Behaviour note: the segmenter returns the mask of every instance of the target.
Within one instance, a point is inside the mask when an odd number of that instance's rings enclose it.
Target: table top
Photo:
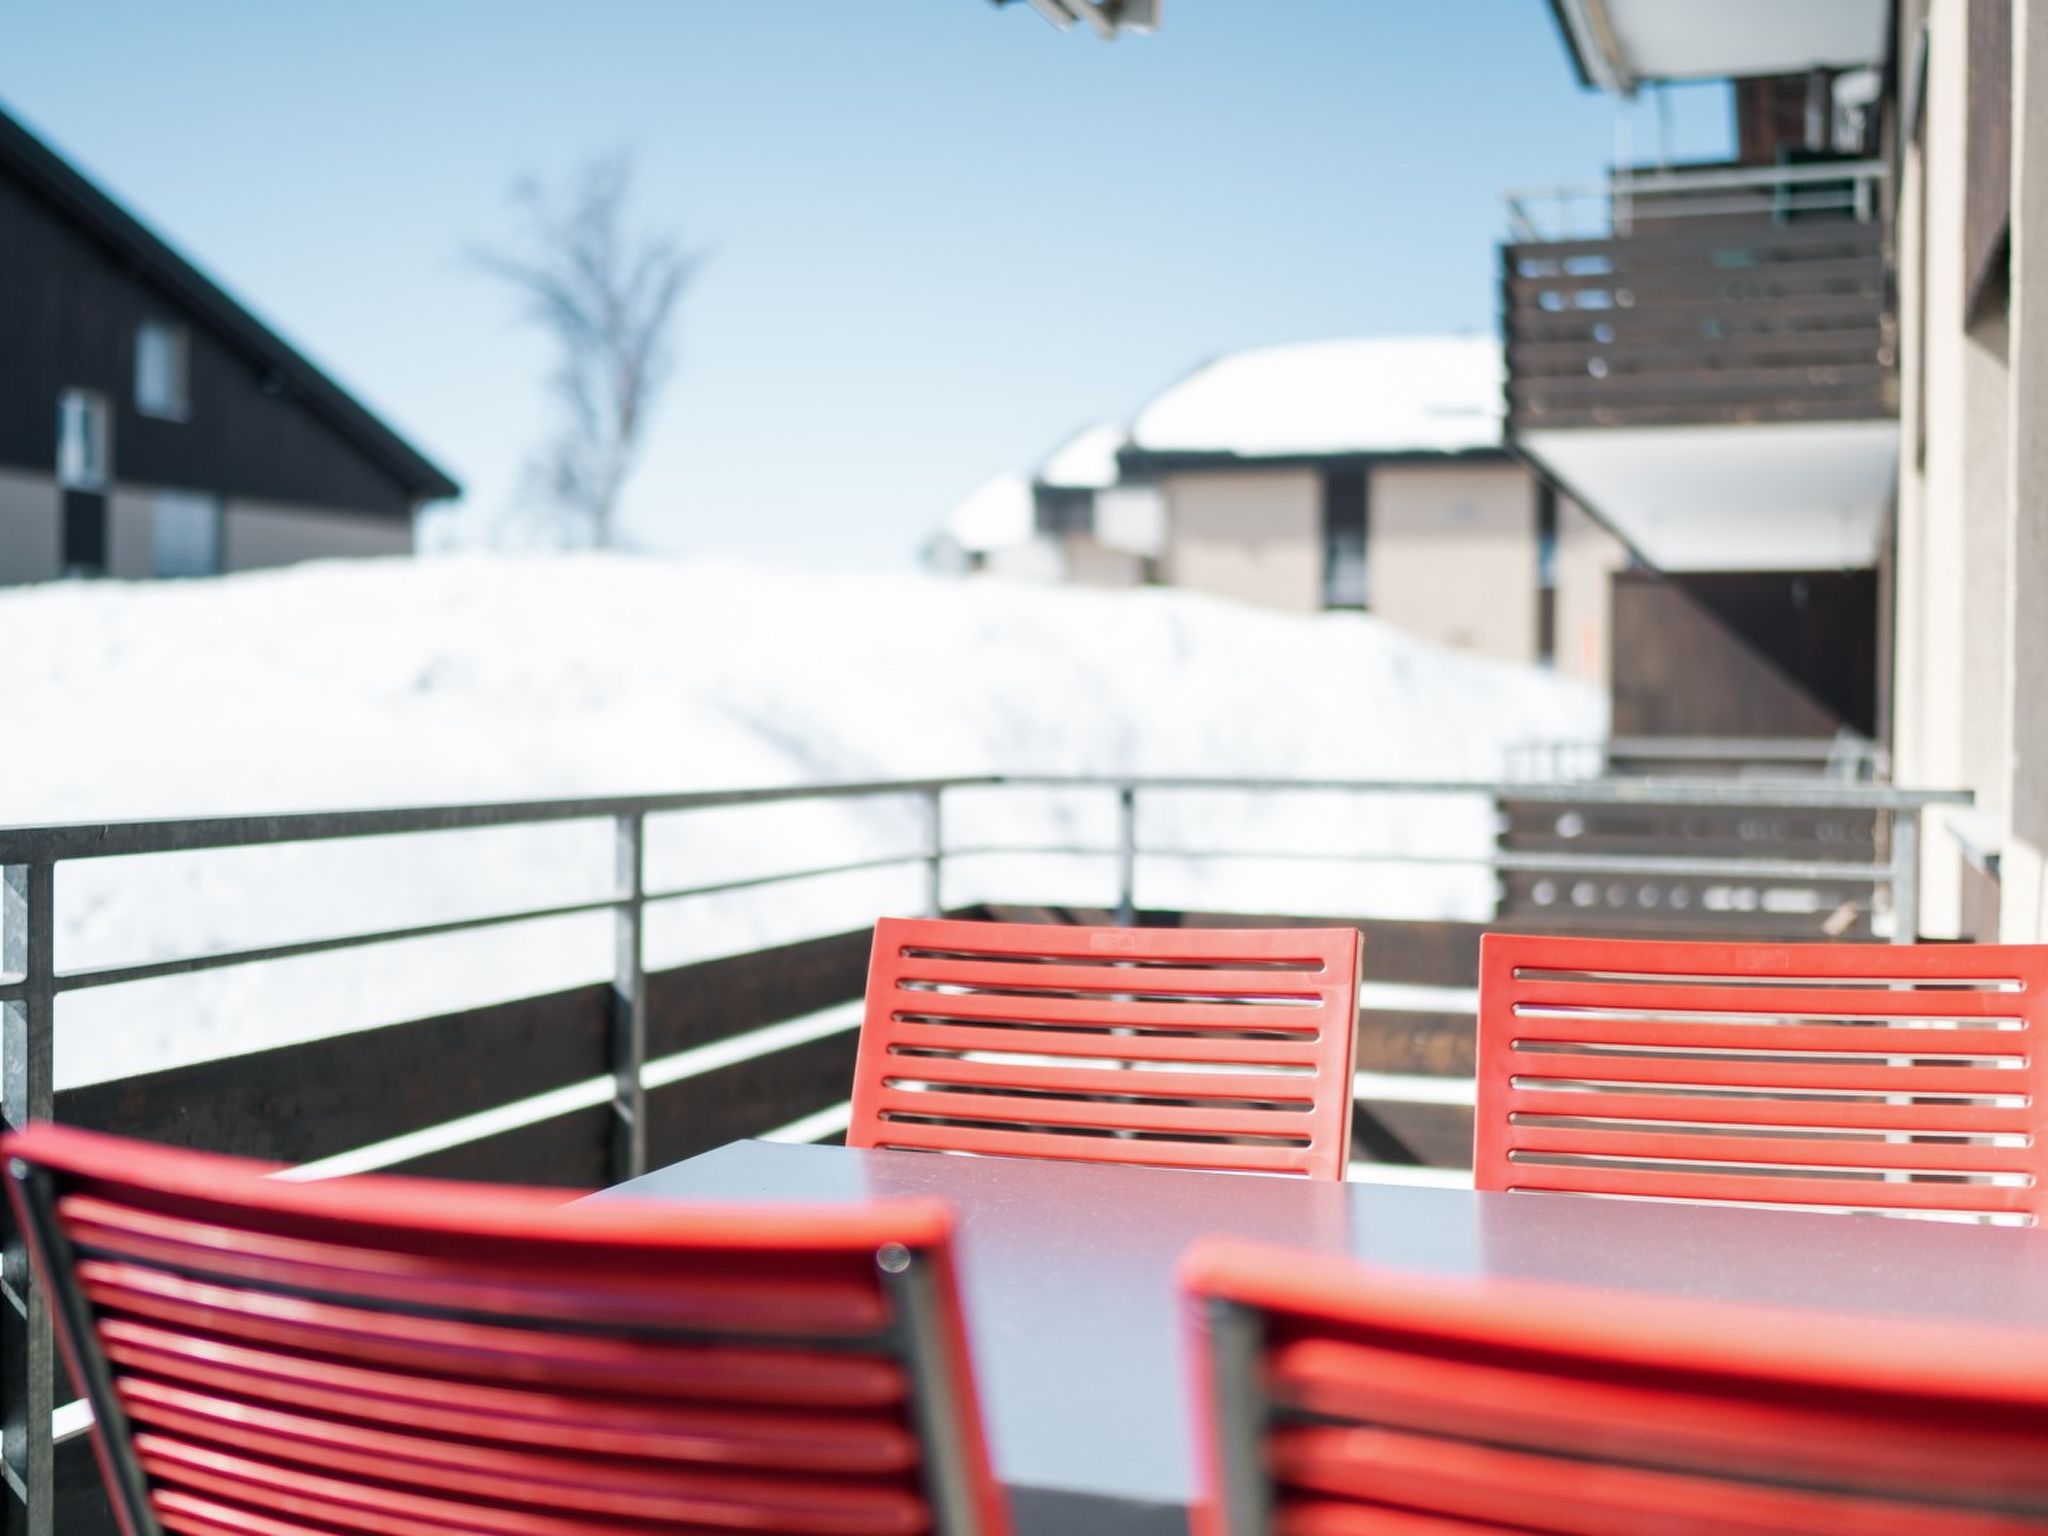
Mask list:
[[[604,1194],[691,1200],[828,1202],[910,1196],[943,1198],[956,1208],[967,1324],[996,1470],[1016,1499],[1019,1530],[1180,1530],[1196,1485],[1191,1416],[1173,1271],[1181,1255],[1199,1236],[1221,1232],[1446,1276],[1509,1276],[1871,1315],[1902,1315],[2048,1327],[2048,1231],[1901,1219],[1287,1179],[1273,1177],[742,1141],[644,1176]]]

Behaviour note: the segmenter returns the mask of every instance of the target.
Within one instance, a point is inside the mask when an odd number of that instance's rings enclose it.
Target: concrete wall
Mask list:
[[[2048,938],[2048,615],[2038,590],[2048,567],[2048,445],[2038,427],[2048,419],[2048,0],[2013,0],[2012,226],[2009,294],[2002,305],[1995,289],[1977,316],[1966,315],[1962,248],[1970,26],[1977,9],[1964,0],[1905,0],[1900,15],[1902,37],[1909,41],[1923,11],[1929,23],[1928,74],[1921,143],[1907,150],[1898,189],[1902,418],[1893,666],[1895,683],[1894,749],[1898,779],[1914,786],[1968,788],[1978,801],[1970,812],[1931,814],[1926,838],[1921,932],[2038,943]],[[1997,931],[1964,931],[1970,879],[1953,830],[1998,859]]]
[[[1536,490],[1528,471],[1518,464],[1478,466],[1390,466],[1373,469],[1368,487],[1369,531],[1367,550],[1370,610],[1411,633],[1441,645],[1506,660],[1528,662],[1536,659],[1538,634]]]
[[[122,580],[144,580],[155,576],[154,547],[154,490],[122,485],[116,488],[108,503],[108,575]]]
[[[1574,503],[1560,497],[1559,514],[1554,666],[1559,672],[1605,686],[1610,672],[1613,574],[1627,565],[1627,552],[1622,543]]]
[[[1908,147],[1901,178],[1899,252],[1901,303],[1901,364],[1907,420],[1900,476],[1894,735],[1895,772],[1907,784],[1973,788],[1965,726],[1971,644],[1968,592],[1983,581],[1970,570],[1971,543],[1981,560],[1983,524],[1997,513],[1989,507],[1970,512],[1970,492],[1985,493],[1985,433],[1996,430],[1981,414],[1994,391],[1981,358],[1973,358],[1965,324],[1964,209],[1968,58],[1968,0],[1933,0],[1926,9],[1930,38],[1919,144]],[[1921,903],[1921,929],[1930,936],[1955,937],[1961,925],[1961,887],[1953,842],[1940,811],[1931,815]]]
[[[1313,612],[1322,607],[1323,567],[1321,476],[1312,469],[1232,471],[1170,476],[1163,481],[1169,516],[1163,576],[1170,584],[1293,612]]]
[[[53,475],[0,469],[0,586],[52,580],[61,575],[61,501]]]
[[[2048,0],[2014,0],[2014,98],[2009,421],[2020,426],[2008,434],[2008,504],[2012,517],[2012,554],[2006,565],[2009,656],[2004,679],[2009,721],[2006,833],[2001,859],[2001,937],[2010,943],[2048,941],[2048,756],[2048,608],[2040,589],[2048,567],[2048,437],[2039,428],[2048,418]]]
[[[410,520],[348,516],[272,504],[232,500],[225,511],[223,563],[228,572],[279,566],[317,559],[406,555],[413,550],[413,532]]]

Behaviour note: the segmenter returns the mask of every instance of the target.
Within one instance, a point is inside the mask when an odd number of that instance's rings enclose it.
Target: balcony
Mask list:
[[[1509,437],[1630,540],[1650,563],[1666,570],[1858,569],[1874,562],[1880,515],[1895,464],[1897,403],[1880,203],[1882,164],[1862,160],[1773,167],[1714,167],[1617,176],[1608,186],[1510,197],[1511,240],[1501,250]]]

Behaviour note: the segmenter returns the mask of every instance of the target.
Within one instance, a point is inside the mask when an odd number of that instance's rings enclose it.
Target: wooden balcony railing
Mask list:
[[[1510,433],[1562,428],[1879,419],[1896,413],[1893,340],[1887,310],[1882,225],[1847,206],[1781,217],[1767,210],[1745,212],[1726,201],[1688,202],[1675,193],[1654,203],[1639,194],[1629,218],[1598,237],[1518,240],[1501,248]]]

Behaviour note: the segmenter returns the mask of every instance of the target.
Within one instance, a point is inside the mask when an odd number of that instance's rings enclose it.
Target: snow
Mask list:
[[[1285,616],[1169,589],[1114,593],[921,576],[832,575],[585,553],[337,563],[201,582],[59,584],[0,593],[0,652],[9,658],[11,718],[35,723],[0,754],[0,816],[11,823],[144,818],[991,773],[1495,778],[1512,742],[1602,735],[1604,703],[1583,684],[1438,650],[1362,615]],[[57,871],[59,970],[267,945],[601,898],[612,882],[610,827],[581,824],[66,863]],[[58,999],[57,1082],[68,1085],[566,986],[608,975],[610,924],[598,913],[79,992]],[[1484,854],[1495,814],[1488,798],[1162,792],[1140,798],[1140,842],[1157,848]],[[922,805],[897,797],[661,816],[649,822],[648,880],[653,892],[921,849]],[[1141,903],[1273,913],[1486,915],[1492,883],[1483,871],[1453,866],[1159,857],[1140,861]],[[649,906],[648,959],[656,967],[852,927],[921,906],[924,869],[911,865]],[[1113,794],[1011,788],[949,794],[944,825],[953,846],[1113,848]],[[1115,894],[1113,858],[1003,853],[948,861],[947,903],[993,898],[1106,906]]]
[[[1120,473],[1117,455],[1127,439],[1124,428],[1117,422],[1104,422],[1088,427],[1067,440],[1041,463],[1036,479],[1047,485],[1060,488],[1100,490],[1117,484]]]
[[[974,553],[985,553],[1029,542],[1035,535],[1035,511],[1030,483],[1020,474],[1004,473],[982,482],[949,512],[944,521],[944,531],[962,549]]]
[[[1503,367],[1499,341],[1481,335],[1330,340],[1233,353],[1203,366],[1156,397],[1138,414],[1131,433],[1132,445],[1147,451],[1229,453],[1250,457],[1357,452],[1462,451],[1501,446]]]

